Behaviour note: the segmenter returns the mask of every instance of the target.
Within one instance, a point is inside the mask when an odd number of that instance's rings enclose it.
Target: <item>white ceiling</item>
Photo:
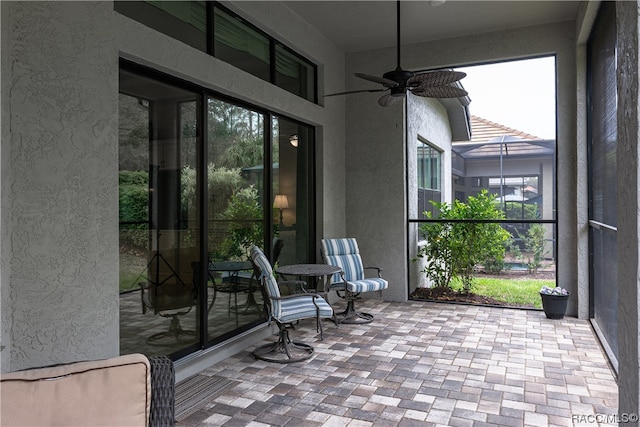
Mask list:
[[[443,1],[417,0],[401,1],[401,41],[403,45],[427,41],[457,37],[518,27],[574,20],[578,9],[579,1],[553,1],[549,0],[527,1],[517,1],[449,0]],[[347,52],[353,52],[377,48],[396,46],[396,1],[384,0],[370,1],[293,1],[285,0],[285,4],[294,12]]]

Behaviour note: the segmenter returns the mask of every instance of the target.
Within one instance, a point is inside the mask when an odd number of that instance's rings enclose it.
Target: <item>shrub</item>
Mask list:
[[[457,276],[461,281],[465,292],[471,291],[474,270],[478,264],[485,263],[501,264],[504,260],[505,244],[511,235],[497,223],[483,222],[473,222],[479,220],[497,220],[505,218],[503,212],[496,208],[493,197],[484,189],[477,197],[469,197],[466,204],[455,199],[451,206],[445,203],[431,202],[438,209],[438,219],[445,220],[453,220],[449,222],[434,222],[422,224],[420,228],[427,243],[418,249],[418,257],[426,257],[428,261],[427,265],[423,271],[435,286],[451,287],[451,279]],[[432,213],[426,212],[427,218],[432,218]]]
[[[257,190],[252,186],[237,191],[231,198],[227,209],[222,216],[225,219],[230,221],[230,226],[228,231],[228,235],[222,243],[222,251],[227,257],[232,258],[248,259],[251,247],[256,244],[262,246],[263,244],[263,224],[262,222],[263,210],[260,204]]]
[[[531,224],[531,225],[524,240],[525,242],[525,248],[529,256],[527,263],[527,265],[530,271],[536,272],[541,265],[544,254],[545,246],[545,241],[544,237],[545,233],[545,227],[541,224]]]
[[[121,237],[124,242],[141,248],[145,248],[148,242],[148,235],[145,231],[148,227],[148,210],[149,198],[148,173],[144,171],[119,171],[119,217],[121,233]]]

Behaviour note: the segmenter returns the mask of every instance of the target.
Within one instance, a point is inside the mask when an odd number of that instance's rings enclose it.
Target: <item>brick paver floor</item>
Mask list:
[[[320,342],[313,319],[302,322],[291,333],[293,338],[314,345],[316,353],[311,360],[285,365],[258,361],[252,355],[253,346],[199,374],[238,381],[209,400],[196,412],[178,421],[178,426],[298,426],[526,426],[613,425],[618,403],[618,388],[611,370],[588,321],[572,318],[550,320],[540,311],[423,302],[389,303],[374,300],[358,301],[359,307],[375,315],[374,321],[366,325],[341,325],[337,329],[330,321],[325,323],[324,340]]]

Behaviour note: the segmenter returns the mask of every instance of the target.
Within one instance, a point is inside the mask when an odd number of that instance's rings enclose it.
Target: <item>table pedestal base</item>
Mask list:
[[[155,344],[156,341],[161,340],[168,337],[174,337],[176,342],[183,342],[181,341],[189,342],[194,340],[195,332],[196,331],[186,330],[181,327],[178,315],[171,316],[171,321],[169,329],[167,331],[154,334],[147,338],[147,344]],[[186,335],[189,338],[182,338]]]
[[[338,323],[353,324],[363,324],[372,323],[374,316],[368,313],[360,312],[355,309],[354,302],[352,299],[347,302],[347,306],[344,311],[334,314],[338,319]]]
[[[312,357],[314,353],[314,348],[307,344],[301,342],[291,341],[288,332],[283,324],[280,330],[279,338],[277,342],[264,345],[257,347],[253,353],[257,359],[277,363],[292,363],[306,360]]]

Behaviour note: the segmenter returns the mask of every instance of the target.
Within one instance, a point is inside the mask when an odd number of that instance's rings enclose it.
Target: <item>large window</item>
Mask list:
[[[520,219],[533,220],[541,218],[543,195],[539,185],[539,176],[516,176],[512,177],[488,177],[488,189],[490,193],[496,195],[500,208],[505,214],[505,219]]]
[[[430,212],[433,215],[437,216],[437,211],[431,202],[441,202],[442,159],[442,152],[425,142],[418,140],[417,149],[417,168],[418,190],[418,214],[419,218],[426,218],[426,212]]]
[[[313,182],[313,128],[228,99],[205,93],[204,89],[124,61],[120,74],[120,132],[119,136],[120,212],[120,349],[122,353],[140,352],[149,355],[169,354],[177,357],[224,340],[265,321],[262,296],[248,258],[252,245],[259,245],[267,255],[274,255],[275,241],[286,262],[311,262],[314,253]],[[274,203],[285,198],[286,204]]]
[[[207,51],[206,20],[206,1],[115,1],[115,10],[152,28],[202,51]]]
[[[152,28],[229,63],[238,68],[276,85],[311,102],[317,102],[317,66],[310,61],[240,17],[217,2],[191,1],[115,1],[115,10]]]
[[[270,81],[270,41],[267,37],[230,14],[218,7],[214,7],[214,19],[213,34],[214,42],[213,55],[225,61],[266,81]]]

